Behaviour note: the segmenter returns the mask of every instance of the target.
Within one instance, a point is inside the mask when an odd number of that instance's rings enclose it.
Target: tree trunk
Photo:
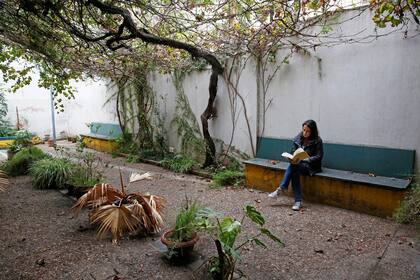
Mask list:
[[[201,120],[203,132],[203,136],[205,140],[206,144],[206,155],[205,159],[204,166],[205,167],[215,164],[215,154],[216,154],[214,142],[209,132],[208,127],[208,120],[214,116],[214,111],[213,107],[215,98],[216,98],[217,92],[218,78],[219,74],[213,67],[209,85],[209,98],[207,106],[205,110],[201,116]]]

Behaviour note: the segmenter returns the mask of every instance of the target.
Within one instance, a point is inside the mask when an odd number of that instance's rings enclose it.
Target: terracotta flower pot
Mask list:
[[[190,240],[183,242],[177,242],[170,239],[171,236],[173,232],[173,230],[166,230],[161,237],[161,242],[167,246],[168,250],[174,250],[180,258],[181,257],[186,257],[190,256],[193,250],[194,246],[198,241],[199,237],[197,233],[195,233],[191,240]]]
[[[51,139],[50,138],[47,142],[48,146],[50,147],[54,147],[55,145],[53,140]]]

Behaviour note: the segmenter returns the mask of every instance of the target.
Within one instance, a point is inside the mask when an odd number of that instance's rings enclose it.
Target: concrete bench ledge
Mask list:
[[[98,123],[94,122],[90,124],[90,133],[82,134],[80,135],[83,137],[83,141],[87,147],[100,151],[111,153],[115,151],[118,147],[118,146],[115,140],[122,135],[122,130],[118,124],[104,123]]]
[[[98,139],[109,140],[116,140],[118,137],[106,135],[104,135],[97,133],[88,133],[86,134],[79,134],[83,137],[89,137]]]
[[[369,176],[368,174],[364,174],[348,171],[327,168],[323,168],[321,172],[316,174],[315,176],[325,177],[326,178],[350,182],[367,184],[370,185],[381,187],[399,189],[403,190],[407,188],[412,181],[409,179],[402,179],[389,177],[379,176]],[[275,165],[272,160],[256,158],[249,160],[243,162],[246,164],[250,164],[259,166],[275,170],[286,170],[289,164],[290,163],[279,161],[275,161]]]
[[[364,174],[334,169],[323,168],[323,172],[317,174],[313,176],[301,176],[302,192],[303,201],[309,201],[352,210],[359,212],[385,217],[391,216],[398,207],[405,194],[410,183],[410,179],[402,179],[380,176],[371,176]],[[255,158],[244,162],[245,166],[245,185],[250,188],[254,188],[268,192],[274,191],[278,186],[288,166],[288,162],[275,161],[267,159]],[[290,185],[286,193],[288,196],[294,196]]]

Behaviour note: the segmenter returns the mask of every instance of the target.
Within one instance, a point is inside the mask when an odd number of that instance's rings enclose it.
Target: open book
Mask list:
[[[282,153],[282,156],[293,161],[294,160],[300,161],[304,159],[309,158],[309,157],[308,153],[301,148],[297,148],[293,154],[293,155],[289,153],[286,152]]]

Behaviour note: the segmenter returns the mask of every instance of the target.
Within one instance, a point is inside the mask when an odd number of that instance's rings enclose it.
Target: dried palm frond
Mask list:
[[[143,222],[142,226],[146,229],[145,230],[151,233],[158,232],[161,230],[163,223],[162,213],[163,211],[163,203],[164,199],[160,197],[151,195],[142,195],[138,193],[130,195],[130,199],[139,203],[142,207],[145,214],[141,217]]]
[[[126,232],[132,232],[137,229],[141,229],[148,233],[156,233],[160,231],[163,225],[163,220],[162,216],[165,198],[148,194],[144,195],[140,193],[126,194],[122,191],[116,190],[111,184],[97,184],[92,188],[76,202],[73,208],[78,211],[85,206],[90,206],[93,208],[90,216],[91,223],[99,225],[98,233],[101,237],[110,231],[112,235],[112,242],[117,243],[120,236]],[[123,190],[122,176],[120,176],[121,184]]]
[[[0,191],[5,191],[7,188],[9,184],[9,180],[7,174],[1,171],[0,172]]]
[[[93,187],[85,194],[81,196],[72,208],[79,212],[83,207],[87,206],[91,206],[95,208],[105,204],[111,204],[117,200],[121,200],[125,197],[121,192],[117,190],[111,185],[102,183],[103,184],[97,184]]]
[[[110,231],[112,235],[112,243],[117,245],[119,237],[126,232],[131,232],[135,230],[139,224],[139,219],[133,215],[131,211],[127,207],[123,205],[104,205],[94,210],[91,217],[91,223],[99,225],[98,234],[102,238],[106,233]]]
[[[152,179],[151,173],[147,172],[143,174],[136,173],[132,173],[130,176],[129,182],[131,183],[142,180],[148,180]]]

